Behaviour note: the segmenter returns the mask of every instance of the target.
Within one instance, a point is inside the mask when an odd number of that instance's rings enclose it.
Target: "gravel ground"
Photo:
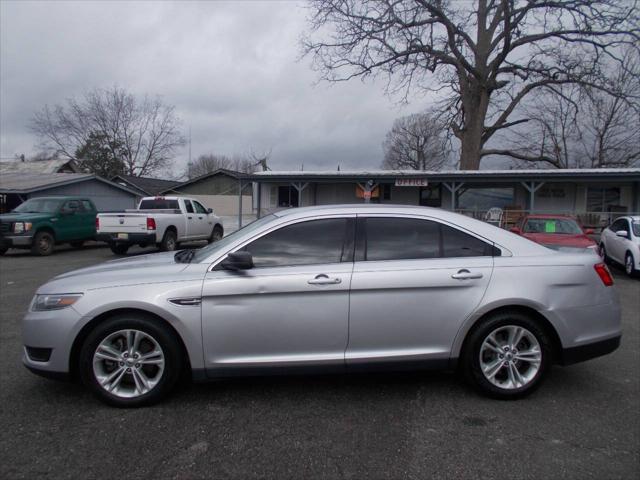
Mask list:
[[[640,281],[628,279],[616,271],[616,286],[623,304],[624,337],[621,348],[611,355],[566,368],[555,367],[544,386],[525,400],[513,402],[495,401],[479,397],[452,374],[398,374],[247,379],[186,386],[161,405],[139,410],[121,410],[104,406],[78,385],[50,381],[34,376],[21,366],[20,321],[37,286],[56,274],[113,258],[110,249],[92,245],[78,252],[64,247],[50,257],[38,258],[13,250],[0,261],[0,479],[27,478],[231,478],[439,478],[623,479],[638,478],[640,471],[640,333]]]

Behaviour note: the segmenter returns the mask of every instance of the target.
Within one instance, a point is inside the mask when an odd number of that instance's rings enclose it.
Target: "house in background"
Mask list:
[[[220,169],[168,188],[159,193],[164,195],[189,196],[197,199],[206,206],[213,209],[216,214],[222,216],[237,215],[240,209],[247,214],[251,214],[252,204],[252,186],[246,182],[241,185],[241,180],[246,175],[242,173],[225,169]],[[242,196],[238,195],[242,187]]]
[[[92,200],[99,212],[120,211],[127,209],[136,208],[138,199],[140,196],[139,192],[92,174],[76,173],[0,173],[0,213],[6,213],[28,199],[49,196],[84,196]]]
[[[25,161],[17,160],[4,162],[0,162],[0,175],[9,174],[43,174],[66,173],[81,173],[75,161],[70,159],[50,159],[48,160],[39,160]]]
[[[181,183],[174,180],[168,180],[146,177],[142,177],[126,175],[117,175],[111,179],[111,181],[136,191],[140,193],[140,196],[154,196],[158,195],[162,192]]]

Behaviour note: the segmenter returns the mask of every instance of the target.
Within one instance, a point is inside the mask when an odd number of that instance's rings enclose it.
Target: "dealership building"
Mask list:
[[[608,224],[614,216],[640,212],[640,168],[620,169],[510,170],[448,171],[404,171],[382,170],[352,171],[268,171],[242,175],[238,179],[240,190],[249,183],[253,184],[253,212],[243,212],[239,201],[239,215],[254,213],[259,216],[279,209],[306,206],[369,202],[386,204],[420,205],[448,209],[478,218],[485,218],[488,212],[498,210],[504,212],[504,218],[507,223],[525,212],[564,214],[576,215],[585,226],[600,227]]]

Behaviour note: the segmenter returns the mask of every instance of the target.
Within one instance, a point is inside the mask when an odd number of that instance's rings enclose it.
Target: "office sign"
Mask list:
[[[395,187],[424,187],[428,186],[428,182],[426,178],[395,178]]]

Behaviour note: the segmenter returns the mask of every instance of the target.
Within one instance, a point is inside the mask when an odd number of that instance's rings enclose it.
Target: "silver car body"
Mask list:
[[[600,240],[602,245],[604,245],[608,257],[620,264],[627,266],[627,255],[631,255],[633,269],[640,272],[640,233],[640,216],[626,216],[617,218],[609,227],[603,229]],[[622,235],[617,235],[619,231]],[[624,237],[621,233],[625,233]]]
[[[413,365],[443,367],[456,365],[467,332],[483,315],[504,307],[516,307],[530,312],[551,328],[558,347],[558,363],[570,363],[614,350],[621,335],[620,311],[615,288],[605,287],[593,267],[600,259],[592,254],[559,253],[494,226],[443,210],[418,207],[367,205],[348,205],[291,209],[274,214],[207,248],[209,254],[193,263],[175,263],[173,251],[117,260],[59,275],[38,289],[37,294],[83,293],[83,297],[70,307],[51,311],[29,311],[24,319],[23,338],[25,346],[52,349],[48,362],[34,361],[25,351],[24,362],[32,371],[51,376],[64,375],[72,371],[80,341],[92,325],[116,311],[133,310],[148,312],[170,325],[184,344],[195,379],[313,367],[340,370],[374,364],[396,366]],[[323,218],[364,216],[403,217],[427,219],[445,224],[497,246],[500,256],[349,262],[304,266],[260,268],[237,272],[214,268],[228,255],[264,235],[291,223]]]

